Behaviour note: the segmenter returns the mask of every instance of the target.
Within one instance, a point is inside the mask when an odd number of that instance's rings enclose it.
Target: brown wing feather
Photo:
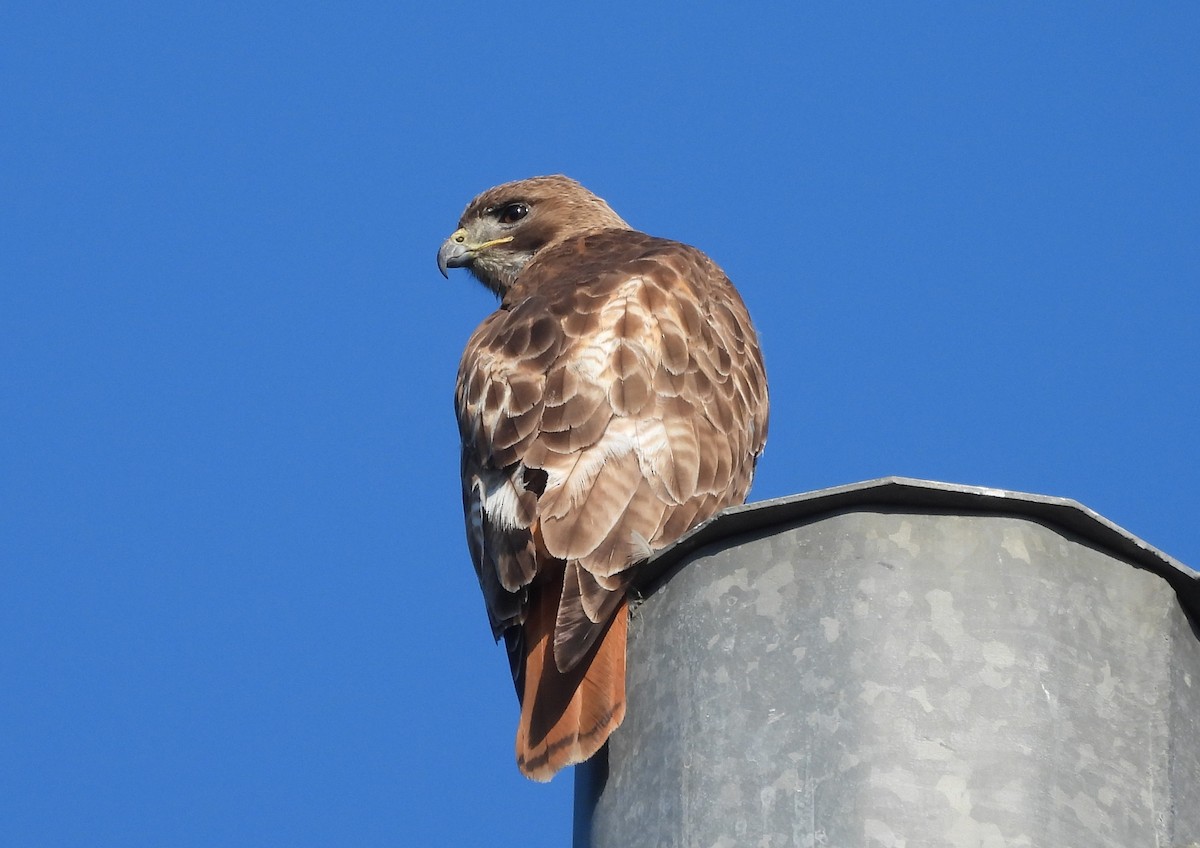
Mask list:
[[[511,655],[523,701],[517,756],[525,772],[541,780],[595,752],[624,716],[625,593],[631,566],[727,506],[744,501],[767,431],[767,392],[761,356],[746,309],[725,275],[697,249],[628,230],[609,230],[570,239],[534,258],[506,294],[502,309],[481,324],[468,345],[460,367],[456,400],[463,443],[463,485],[470,547],[496,635],[520,625],[522,646]]]

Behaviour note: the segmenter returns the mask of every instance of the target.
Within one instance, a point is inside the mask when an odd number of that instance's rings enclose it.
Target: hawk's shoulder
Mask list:
[[[593,298],[609,295],[630,277],[646,277],[661,284],[690,286],[703,285],[717,269],[704,253],[692,246],[629,229],[606,229],[574,236],[545,251],[528,265],[504,301],[505,306],[514,305],[531,296],[541,295],[557,305],[564,302],[575,292],[583,288]]]

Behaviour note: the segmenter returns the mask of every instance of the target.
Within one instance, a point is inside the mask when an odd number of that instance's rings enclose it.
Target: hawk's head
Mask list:
[[[600,229],[630,229],[627,225],[605,202],[575,181],[560,175],[533,178],[507,183],[488,190],[472,200],[459,220],[459,227],[443,244],[438,253],[438,266],[445,277],[449,267],[467,267],[478,280],[501,296],[513,284],[525,265],[541,251],[579,234]]]

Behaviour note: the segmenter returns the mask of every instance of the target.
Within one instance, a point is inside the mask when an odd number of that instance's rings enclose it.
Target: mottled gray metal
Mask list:
[[[576,770],[576,845],[597,848],[640,846],[840,846],[1044,846],[1048,848],[1184,848],[1200,841],[1200,643],[1194,617],[1199,596],[1196,574],[1073,501],[891,478],[736,509],[656,558],[646,600],[634,612],[630,629],[627,718],[603,755]]]

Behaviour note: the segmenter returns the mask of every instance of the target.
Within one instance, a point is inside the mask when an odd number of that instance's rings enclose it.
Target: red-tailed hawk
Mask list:
[[[523,774],[540,781],[595,754],[625,715],[626,591],[635,565],[727,506],[744,502],[767,433],[768,397],[761,352],[746,308],[725,274],[699,249],[635,231],[601,199],[565,176],[547,176],[504,184],[475,197],[438,253],[439,268],[464,267],[501,299],[500,307],[475,330],[460,361],[455,400],[462,443],[461,474],[468,543],[496,639],[504,635],[521,706],[515,753]]]

